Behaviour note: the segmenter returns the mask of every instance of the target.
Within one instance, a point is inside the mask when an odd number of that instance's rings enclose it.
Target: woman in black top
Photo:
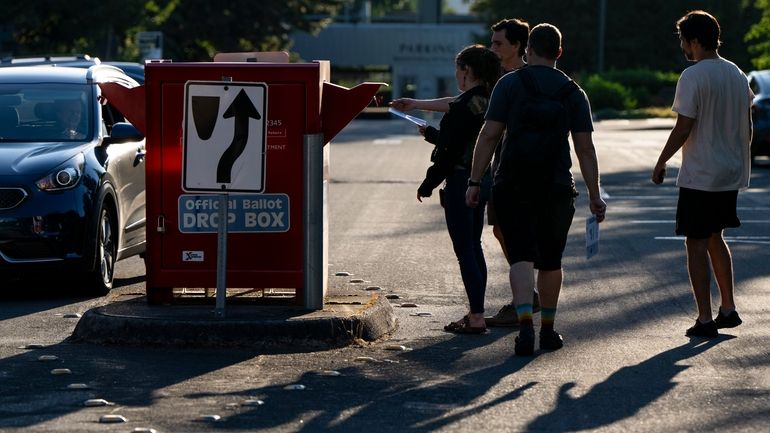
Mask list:
[[[425,136],[425,140],[435,145],[431,158],[432,165],[428,168],[425,179],[417,190],[418,202],[424,197],[430,197],[437,186],[444,182],[443,204],[447,226],[459,264],[462,278],[470,306],[470,313],[459,320],[444,327],[449,332],[478,334],[486,331],[484,319],[484,300],[487,276],[487,269],[481,245],[481,236],[484,223],[484,206],[470,208],[465,205],[465,196],[476,138],[482,126],[491,91],[499,76],[500,66],[499,58],[492,51],[481,45],[475,45],[464,48],[457,56],[455,75],[459,89],[463,92],[449,104],[449,110],[442,118],[439,129],[431,127],[420,127],[420,132]],[[489,193],[491,181],[488,173],[483,180],[482,190]]]

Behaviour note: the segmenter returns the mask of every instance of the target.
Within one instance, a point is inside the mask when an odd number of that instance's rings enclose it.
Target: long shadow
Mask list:
[[[527,426],[527,432],[572,432],[600,428],[634,416],[642,409],[674,388],[675,384],[673,380],[675,376],[690,367],[677,363],[702,353],[720,343],[736,337],[723,334],[720,338],[708,340],[694,339],[682,345],[659,354],[634,366],[624,367],[611,375],[603,382],[595,386],[584,395],[576,398],[568,394],[569,390],[575,386],[574,382],[563,384],[560,389],[556,406],[552,412],[539,416]]]
[[[465,352],[491,343],[490,338],[504,338],[508,333],[501,333],[482,340],[460,336],[405,353],[397,359],[399,364],[384,362],[340,369],[337,377],[317,372],[307,372],[295,381],[251,389],[236,393],[240,397],[262,399],[266,406],[245,410],[228,418],[226,423],[212,426],[224,430],[247,429],[257,431],[289,425],[296,426],[298,418],[303,420],[298,432],[349,432],[353,431],[380,432],[430,432],[516,399],[537,383],[531,382],[520,385],[492,400],[474,404],[505,378],[524,368],[534,358],[509,357],[496,364],[471,370],[455,363],[468,362],[461,357]],[[305,390],[293,391],[284,388],[297,384],[305,385]],[[189,398],[208,397],[213,395],[206,393],[185,396]],[[266,412],[266,407],[280,407],[280,410]]]
[[[98,298],[99,296],[84,294],[80,283],[61,280],[53,277],[28,278],[9,278],[4,281],[3,289],[0,293],[0,321],[75,304]],[[139,283],[145,280],[144,275],[125,278],[115,278],[113,285],[113,290]]]
[[[503,359],[493,353],[483,356],[477,353],[467,356],[480,358],[483,367],[473,368],[462,354],[492,343],[494,338],[513,338],[506,333],[494,333],[479,339],[458,337],[430,343],[425,347],[398,355],[399,364],[379,363],[343,368],[338,378],[310,372],[303,374],[298,382],[308,386],[305,391],[287,391],[282,388],[295,382],[252,388],[231,395],[268,399],[272,409],[258,407],[245,409],[228,417],[224,423],[211,425],[211,429],[234,430],[245,427],[252,430],[288,425],[302,416],[306,417],[299,431],[409,431],[422,432],[435,431],[465,418],[514,400],[537,383],[533,382],[514,385],[499,397],[489,401],[483,400],[491,388],[500,387],[501,380],[523,369],[531,359],[514,357]],[[128,407],[146,407],[154,404],[159,390],[251,360],[258,352],[251,350],[208,351],[98,346],[65,342],[0,360],[0,428],[31,427],[83,409],[82,402],[88,398],[105,398]],[[556,409],[531,421],[527,431],[575,431],[598,428],[632,417],[673,388],[675,376],[689,367],[677,363],[702,353],[727,338],[704,342],[692,341],[657,355],[632,367],[622,368],[584,395],[576,398],[568,394],[574,383],[563,384]],[[612,326],[600,327],[586,323],[572,329],[576,333],[611,332]],[[88,382],[93,390],[65,392],[64,387],[71,382]],[[68,378],[55,378],[48,373],[55,367],[72,368],[74,374]],[[617,263],[612,257],[600,256],[590,265],[600,267]],[[43,354],[58,355],[61,360],[50,364],[36,361]],[[664,270],[671,264],[656,258],[654,268]],[[58,400],[43,398],[53,391],[59,391]],[[51,303],[72,303],[72,298],[61,298]],[[188,394],[192,398],[225,394]],[[653,320],[639,311],[634,316]],[[610,317],[609,324],[620,319]]]
[[[89,297],[76,293],[51,279],[36,278],[32,279],[6,279],[0,292],[0,321],[58,308],[86,301]]]
[[[424,347],[394,355],[400,363],[383,362],[343,368],[340,377],[330,377],[307,371],[298,381],[309,387],[305,392],[284,391],[286,383],[251,389],[229,394],[269,399],[271,408],[249,407],[219,423],[211,425],[212,429],[236,430],[244,427],[251,431],[290,423],[297,418],[315,414],[305,421],[301,431],[397,431],[405,426],[407,430],[427,432],[458,419],[517,398],[535,383],[521,385],[495,400],[443,419],[448,411],[468,407],[470,402],[482,397],[503,378],[523,368],[531,359],[509,358],[490,366],[487,356],[479,353],[468,354],[509,335],[503,332],[493,332],[477,338],[454,336],[437,342],[431,337]],[[303,350],[233,349],[221,350],[152,348],[82,344],[66,340],[59,344],[31,349],[18,355],[0,359],[0,430],[14,428],[25,429],[84,410],[83,401],[93,398],[103,398],[116,403],[116,414],[122,408],[150,408],[160,399],[157,391],[232,367],[249,368],[256,355],[283,353],[298,353]],[[86,382],[91,389],[76,391],[66,391],[67,383]],[[49,374],[53,368],[70,368],[73,374],[64,378]],[[186,395],[191,400],[228,394],[213,392]],[[467,368],[468,357],[476,360],[481,355],[484,368]],[[58,360],[47,362],[37,360],[42,355],[56,355]],[[383,426],[371,430],[372,419]],[[189,416],[190,427],[195,424],[194,414]]]
[[[20,354],[0,360],[0,387],[4,390],[0,394],[0,431],[12,428],[30,428],[67,415],[85,410],[83,403],[86,399],[103,398],[113,402],[120,407],[134,406],[149,407],[157,397],[155,391],[249,360],[254,357],[255,353],[242,350],[217,351],[177,350],[72,344],[66,342],[32,349]],[[67,390],[67,384],[80,382],[88,384],[90,388],[82,390]],[[49,373],[54,368],[67,368],[72,371],[72,375],[56,376]],[[46,362],[38,360],[41,355],[55,355],[58,359]]]

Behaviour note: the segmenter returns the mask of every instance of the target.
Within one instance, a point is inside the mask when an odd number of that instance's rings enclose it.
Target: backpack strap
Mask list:
[[[569,81],[562,85],[553,96],[560,101],[564,101],[572,92],[578,89],[578,85],[570,78]]]

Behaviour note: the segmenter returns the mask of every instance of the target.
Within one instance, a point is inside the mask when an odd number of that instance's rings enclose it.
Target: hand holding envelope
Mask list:
[[[409,115],[398,110],[392,107],[390,107],[388,111],[393,114],[409,121],[413,123],[418,126],[422,127],[427,126],[427,121],[417,117]]]

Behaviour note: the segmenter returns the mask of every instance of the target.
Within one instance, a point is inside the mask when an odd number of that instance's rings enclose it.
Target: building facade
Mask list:
[[[425,7],[426,3],[436,7],[437,0],[422,2],[420,11],[428,11],[415,14],[415,22],[374,22],[366,16],[356,22],[334,22],[316,35],[300,32],[292,34],[293,42],[292,51],[298,54],[304,61],[319,60],[330,60],[332,68],[332,80],[335,81],[335,71],[350,70],[365,70],[385,72],[390,78],[390,90],[393,98],[403,97],[432,98],[458,94],[454,76],[454,58],[462,48],[479,40],[487,41],[489,35],[488,26],[479,22],[442,22],[442,15],[430,13],[435,7]],[[472,21],[471,17],[460,17],[461,21]],[[435,22],[424,22],[426,17]]]

